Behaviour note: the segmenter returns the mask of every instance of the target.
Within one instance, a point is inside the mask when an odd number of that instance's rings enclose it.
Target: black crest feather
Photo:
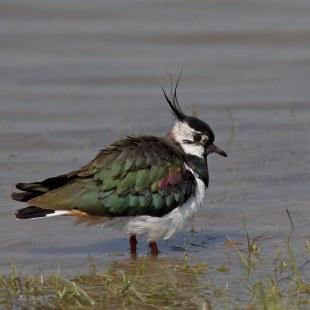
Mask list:
[[[182,74],[183,68],[182,68],[177,80],[174,90],[174,92],[172,92],[172,76],[171,79],[171,92],[170,99],[167,95],[163,87],[162,88],[164,95],[170,107],[170,110],[173,115],[179,120],[182,121],[186,119],[186,116],[181,109],[179,105],[176,93],[178,85],[179,82]]]

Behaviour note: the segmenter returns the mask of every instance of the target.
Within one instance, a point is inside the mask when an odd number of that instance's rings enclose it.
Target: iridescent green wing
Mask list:
[[[92,174],[93,185],[95,185],[99,204],[91,204],[82,206],[78,209],[93,215],[112,216],[131,216],[142,215],[161,216],[169,212],[179,205],[183,204],[195,190],[195,180],[193,174],[189,172],[185,169],[183,158],[183,154],[179,147],[166,139],[153,137],[129,137],[113,144],[109,147],[105,149],[87,166],[79,174],[80,177],[86,177]],[[94,187],[89,191],[85,192],[84,195],[88,192],[90,196],[94,196]]]

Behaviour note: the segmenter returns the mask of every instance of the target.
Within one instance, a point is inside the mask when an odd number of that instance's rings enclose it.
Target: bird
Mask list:
[[[18,220],[42,219],[57,216],[75,216],[79,223],[84,222],[88,225],[100,225],[104,227],[108,227],[126,234],[130,237],[129,241],[131,254],[137,254],[137,236],[141,236],[147,239],[150,253],[157,255],[159,250],[156,242],[161,239],[166,240],[185,229],[193,220],[197,212],[205,203],[206,193],[209,183],[209,177],[207,157],[214,152],[227,158],[226,153],[219,147],[214,144],[215,136],[213,131],[209,125],[197,117],[186,115],[180,107],[176,93],[180,77],[168,96],[163,87],[163,93],[174,119],[172,127],[165,136],[139,135],[126,136],[103,148],[94,159],[80,169],[38,182],[16,184],[16,188],[21,191],[12,193],[12,199],[22,202],[27,202],[28,206],[14,212],[13,216]]]

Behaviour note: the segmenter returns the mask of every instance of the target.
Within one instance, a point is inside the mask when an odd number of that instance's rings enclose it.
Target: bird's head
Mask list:
[[[205,159],[209,154],[214,153],[227,157],[226,153],[220,148],[214,144],[215,136],[212,130],[208,124],[201,120],[193,116],[187,116],[180,108],[176,94],[176,86],[175,89],[174,94],[171,94],[171,98],[168,97],[166,93],[163,89],[165,97],[170,107],[170,109],[175,118],[175,122],[171,130],[168,134],[169,137],[176,142],[179,143],[182,148],[187,155],[192,155],[200,157]]]

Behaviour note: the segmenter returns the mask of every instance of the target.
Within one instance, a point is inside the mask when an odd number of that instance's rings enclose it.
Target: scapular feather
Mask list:
[[[128,189],[134,185],[136,181],[136,176],[134,172],[129,172],[124,179],[118,182],[117,187],[117,192],[120,194],[124,191]]]
[[[165,198],[163,197],[158,193],[152,195],[152,201],[155,209],[160,209],[164,207],[165,205]]]
[[[148,191],[146,192],[142,195],[139,196],[139,200],[141,207],[148,207],[150,204],[152,200],[152,196],[150,192]]]
[[[120,162],[115,162],[112,166],[112,168],[109,173],[109,174],[112,178],[113,176],[116,177],[121,173],[123,172],[123,169],[124,165]]]
[[[175,199],[174,194],[175,193],[171,193],[171,194],[165,197],[166,203],[167,206],[170,207],[171,207]]]
[[[129,205],[131,208],[138,207],[139,205],[139,196],[131,194],[129,196]]]

